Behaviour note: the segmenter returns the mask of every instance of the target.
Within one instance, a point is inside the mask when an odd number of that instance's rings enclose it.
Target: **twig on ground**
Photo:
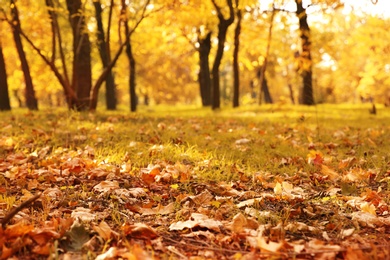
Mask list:
[[[39,193],[32,197],[22,203],[17,207],[11,210],[4,218],[1,222],[1,225],[4,230],[5,227],[12,218],[19,212],[23,209],[27,207],[35,201],[41,196],[41,192],[39,192]]]

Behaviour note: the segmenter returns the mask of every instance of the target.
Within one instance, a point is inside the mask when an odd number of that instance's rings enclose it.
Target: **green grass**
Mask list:
[[[56,187],[61,190],[62,196],[61,202],[48,196],[41,199],[41,206],[33,206],[31,222],[38,226],[50,219],[55,210],[62,207],[67,208],[60,217],[67,218],[76,207],[93,208],[95,212],[109,212],[104,218],[118,233],[123,222],[142,222],[151,226],[158,222],[158,232],[169,234],[168,225],[179,220],[187,220],[189,211],[196,208],[185,208],[181,200],[190,196],[199,195],[204,189],[213,194],[213,202],[196,207],[208,211],[211,218],[218,217],[230,222],[234,215],[245,210],[236,206],[247,197],[231,198],[218,192],[227,192],[231,188],[257,198],[264,193],[269,194],[251,208],[271,214],[254,216],[259,224],[270,224],[269,228],[281,224],[285,225],[299,221],[315,227],[319,223],[331,223],[328,234],[336,241],[340,241],[339,232],[354,225],[347,215],[358,210],[345,204],[349,196],[362,197],[366,191],[378,191],[386,203],[390,203],[388,190],[390,157],[390,109],[378,106],[376,115],[369,114],[369,105],[319,105],[314,107],[281,105],[266,105],[233,109],[228,107],[214,112],[209,108],[160,106],[151,108],[141,106],[137,114],[123,111],[99,111],[95,113],[60,110],[30,112],[18,109],[0,114],[0,168],[0,190],[7,190],[0,197],[0,213],[4,214],[15,204],[19,205],[30,192],[35,193],[32,180],[36,179],[36,189],[43,192]],[[92,189],[105,179],[120,181],[120,188],[128,189],[140,186],[148,192],[148,198],[137,198],[137,206],[142,207],[175,204],[175,212],[167,216],[154,215],[145,217],[114,194],[99,195]],[[142,173],[148,166],[158,165],[162,171],[179,170],[179,174],[169,181],[155,181],[148,184]],[[309,196],[304,200],[284,198],[274,192],[274,186],[285,181],[301,189]],[[328,178],[320,166],[308,163],[308,158],[319,153],[326,166],[341,176],[336,182]],[[345,179],[348,173],[358,176],[360,171],[371,176],[353,182]],[[335,196],[321,195],[331,188],[340,188],[340,192]],[[290,231],[291,240],[302,238],[302,232]],[[314,232],[303,235],[318,238],[321,234]],[[302,212],[308,208],[312,210],[314,217]],[[220,195],[227,201],[214,201]],[[95,257],[99,252],[87,252]],[[106,174],[99,178],[99,170]]]
[[[32,153],[48,145],[52,151],[59,147],[72,150],[83,149],[87,146],[94,148],[95,160],[121,164],[126,155],[136,169],[159,160],[182,161],[193,164],[197,164],[208,160],[212,167],[199,171],[204,177],[215,179],[221,178],[227,180],[235,177],[229,166],[237,165],[251,172],[264,171],[293,173],[300,169],[280,166],[280,159],[285,158],[305,158],[308,153],[309,143],[314,143],[314,148],[326,152],[326,143],[342,142],[335,155],[339,159],[343,159],[345,153],[352,148],[358,157],[365,158],[367,166],[381,169],[389,159],[383,143],[387,142],[390,123],[390,110],[379,106],[377,115],[368,114],[369,105],[320,105],[313,107],[282,105],[265,105],[234,109],[228,108],[213,113],[209,108],[181,107],[157,107],[150,109],[142,106],[137,113],[99,111],[93,114],[68,111],[42,111],[31,113],[24,110],[16,110],[9,113],[1,113],[0,134],[4,137],[10,137],[16,144],[14,149]],[[235,145],[236,140],[249,139],[249,144]],[[349,135],[344,141],[342,134]]]

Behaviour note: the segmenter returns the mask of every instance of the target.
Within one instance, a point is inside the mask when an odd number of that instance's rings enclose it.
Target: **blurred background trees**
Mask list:
[[[356,1],[340,0],[153,0],[128,1],[122,0],[46,0],[28,1],[0,0],[0,55],[0,109],[7,110],[9,106],[24,106],[34,110],[43,107],[65,106],[79,110],[94,110],[101,106],[111,110],[124,105],[134,112],[138,105],[161,104],[196,104],[218,108],[222,105],[239,105],[276,102],[312,105],[317,103],[366,102],[390,103],[390,63],[388,57],[390,50],[390,12],[385,13],[387,1],[378,0],[375,5],[369,0]]]

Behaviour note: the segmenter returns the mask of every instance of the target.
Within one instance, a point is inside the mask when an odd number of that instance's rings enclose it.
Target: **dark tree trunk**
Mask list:
[[[129,83],[130,105],[130,110],[135,113],[137,106],[136,85],[136,64],[132,49],[131,40],[131,34],[130,29],[128,24],[128,20],[126,16],[126,11],[127,5],[125,1],[126,0],[122,0],[122,9],[121,11],[123,16],[125,17],[123,22],[124,22],[126,37],[125,42],[126,40],[126,52],[129,62],[130,67],[129,78]]]
[[[72,87],[76,93],[77,97],[77,104],[73,104],[73,108],[74,108],[80,111],[85,110],[89,108],[91,90],[92,86],[91,55],[91,47],[89,37],[86,28],[85,16],[82,12],[82,5],[81,0],[66,0],[69,13],[69,19],[71,24],[73,36],[73,70]]]
[[[129,37],[126,48],[126,53],[128,57],[130,66],[129,86],[130,100],[130,111],[135,112],[137,107],[137,103],[136,88],[136,64],[135,59],[133,55],[131,41],[130,37]]]
[[[0,110],[3,111],[7,110],[11,110],[9,95],[7,79],[6,68],[1,42],[0,40]]]
[[[271,16],[270,22],[270,26],[268,30],[267,44],[266,48],[266,52],[264,57],[264,61],[258,72],[258,76],[260,84],[259,97],[259,106],[262,102],[262,93],[264,93],[264,99],[265,103],[271,104],[273,103],[272,98],[270,94],[268,84],[266,78],[266,74],[270,49],[272,38],[273,27],[275,14],[276,13],[274,9],[273,10]]]
[[[95,15],[97,23],[97,29],[98,48],[101,59],[102,60],[103,68],[107,68],[111,61],[109,43],[110,42],[106,41],[103,25],[102,18],[102,11],[101,4],[100,0],[93,2],[95,9],[96,15]],[[105,83],[106,83],[106,108],[109,110],[116,110],[116,98],[115,83],[114,76],[111,70],[110,70],[107,75]],[[110,10],[113,8],[113,0],[111,2]],[[112,12],[110,11],[111,15]]]
[[[21,65],[22,70],[24,75],[26,87],[25,88],[25,95],[27,108],[30,110],[38,110],[38,103],[36,98],[29,67],[26,56],[24,51],[23,46],[20,35],[21,29],[18,10],[15,4],[15,0],[11,0],[11,10],[13,31],[13,35],[18,54],[20,59]]]
[[[291,84],[288,84],[289,91],[290,95],[290,99],[293,105],[294,103],[295,105],[294,93],[293,88]]]
[[[229,8],[229,18],[225,19],[221,9],[216,3],[215,0],[211,0],[214,6],[218,15],[219,22],[218,27],[218,36],[217,34],[218,41],[218,45],[216,54],[212,69],[212,109],[214,110],[220,108],[220,84],[219,69],[223,55],[224,51],[224,45],[226,40],[226,36],[228,28],[234,21],[234,11],[233,7],[232,0],[226,0]]]
[[[307,21],[307,15],[306,10],[303,6],[302,0],[295,0],[297,6],[297,10],[296,14],[299,20],[299,26],[300,34],[302,49],[301,57],[302,59],[300,71],[301,73],[303,84],[302,95],[301,99],[303,104],[308,105],[314,105],[313,89],[312,82],[312,64],[311,51],[310,32],[310,28]]]
[[[58,23],[58,18],[53,0],[44,0],[47,7],[51,23],[52,39],[52,56],[51,60],[50,60],[43,56],[39,49],[38,49],[28,40],[29,42],[38,53],[49,66],[54,73],[57,78],[62,86],[64,91],[67,103],[69,109],[74,109],[74,104],[78,103],[76,94],[73,89],[70,82],[68,70],[67,65],[65,59],[65,54],[64,50],[62,46],[62,39],[60,27]],[[61,64],[63,72],[62,75],[59,70],[55,65],[56,57],[56,51],[57,41],[58,43]]]
[[[198,36],[199,49],[198,47],[199,59],[199,64],[200,68],[198,78],[200,88],[200,92],[203,106],[210,106],[211,104],[211,80],[210,76],[209,57],[210,52],[211,48],[211,32],[209,32],[204,39],[199,38]]]
[[[263,68],[259,68],[257,75],[259,81],[261,85],[260,95],[259,99],[261,102],[262,98],[262,93],[264,93],[264,102],[267,104],[272,104],[273,102],[273,100],[269,91],[269,89],[266,77],[265,75],[262,75],[263,71],[264,71]]]
[[[241,11],[238,7],[238,0],[236,0],[236,6],[237,10],[236,15],[238,20],[236,25],[234,37],[234,42],[233,63],[233,71],[234,75],[233,90],[233,107],[238,107],[239,105],[239,88],[240,84],[239,79],[239,57],[238,59],[240,41],[241,25],[242,16]]]

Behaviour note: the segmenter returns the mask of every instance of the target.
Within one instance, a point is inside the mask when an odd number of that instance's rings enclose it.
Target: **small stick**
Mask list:
[[[41,195],[40,191],[39,193],[32,197],[22,203],[17,207],[11,210],[4,218],[1,222],[1,225],[4,230],[5,228],[5,227],[12,218],[19,212],[23,209],[27,207],[35,201],[41,196]]]

